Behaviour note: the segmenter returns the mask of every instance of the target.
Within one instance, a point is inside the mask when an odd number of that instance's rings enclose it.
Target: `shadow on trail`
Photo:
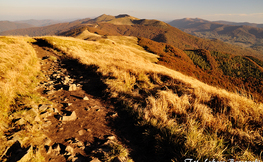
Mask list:
[[[98,67],[94,65],[84,65],[80,64],[77,60],[61,57],[60,58],[62,67],[67,69],[68,72],[71,77],[76,80],[76,83],[81,83],[83,90],[88,94],[92,95],[105,101],[105,102],[113,105],[118,114],[117,118],[111,120],[109,126],[114,130],[120,141],[130,148],[130,155],[132,159],[136,162],[157,162],[161,161],[164,162],[169,161],[178,155],[180,156],[181,151],[176,152],[176,150],[180,150],[181,143],[176,146],[170,142],[168,138],[163,138],[163,136],[169,136],[169,132],[163,131],[163,134],[155,128],[148,125],[143,126],[140,124],[142,122],[136,113],[130,112],[126,104],[118,99],[111,99],[106,92],[107,85],[103,82],[106,78],[97,72]],[[45,40],[37,39],[37,43],[33,43],[41,47],[45,47],[52,48]]]

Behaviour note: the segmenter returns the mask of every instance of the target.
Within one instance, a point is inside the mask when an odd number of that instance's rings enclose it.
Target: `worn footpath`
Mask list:
[[[45,80],[41,82],[37,88],[40,93],[51,102],[51,104],[39,105],[38,109],[42,113],[35,119],[44,122],[45,127],[44,132],[47,137],[44,144],[45,146],[45,152],[41,153],[45,156],[46,161],[113,161],[127,161],[128,153],[121,156],[111,153],[115,146],[121,146],[116,135],[109,125],[111,121],[118,116],[111,104],[107,103],[101,99],[101,90],[104,86],[99,77],[92,69],[86,70],[74,60],[63,59],[52,49],[38,42],[32,47],[34,47],[40,60],[42,73],[45,75]]]

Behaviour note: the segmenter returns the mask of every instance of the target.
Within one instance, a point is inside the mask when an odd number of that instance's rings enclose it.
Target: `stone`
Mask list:
[[[63,84],[66,85],[69,83],[70,79],[68,76],[65,76],[64,79]]]
[[[80,136],[84,135],[86,131],[84,130],[79,130],[78,133]]]
[[[46,112],[42,113],[41,113],[40,117],[43,119],[48,117],[52,115],[52,113]]]
[[[56,153],[54,154],[58,154],[56,155],[60,154],[61,149],[60,144],[56,144],[56,142],[52,147],[53,150],[52,151]]]
[[[89,99],[86,95],[85,97],[84,95],[83,100],[89,100]]]
[[[62,77],[58,74],[56,77],[56,79],[60,79]]]
[[[110,140],[115,140],[117,138],[114,136],[110,136],[106,138]]]
[[[52,90],[47,90],[45,93],[49,95],[54,93],[56,91]]]
[[[46,128],[51,126],[49,125],[52,125],[52,122],[50,121],[45,122],[47,123],[42,124],[42,127]],[[47,131],[48,131],[48,130],[47,129]]]
[[[37,115],[34,120],[36,122],[40,122],[41,120],[39,116],[40,115]]]
[[[71,103],[64,103],[64,106],[67,107],[71,106],[73,104]]]
[[[74,151],[73,147],[69,146],[67,146],[65,150],[66,151],[72,155],[74,155]]]
[[[24,118],[21,118],[15,122],[17,123],[15,124],[22,125],[26,124],[26,120]]]
[[[43,105],[39,105],[38,109],[40,110],[38,111],[43,111],[47,110],[48,106],[49,105],[45,104]]]
[[[72,91],[76,91],[77,89],[77,88],[76,84],[70,84],[69,87],[69,89],[67,90]]]
[[[74,110],[70,116],[64,116],[62,117],[62,121],[73,121],[77,119],[77,115],[76,114]]]
[[[49,138],[45,138],[43,142],[45,144],[43,145],[51,146],[52,142]]]
[[[53,112],[58,113],[59,111],[55,108],[53,108]]]
[[[52,106],[51,104],[42,104],[44,105],[39,105],[38,110],[41,111],[46,111],[49,107],[53,107]]]

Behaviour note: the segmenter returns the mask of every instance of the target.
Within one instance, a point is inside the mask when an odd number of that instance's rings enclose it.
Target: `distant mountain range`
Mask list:
[[[88,29],[91,31],[99,33],[103,35],[125,35],[130,36],[143,37],[159,42],[167,43],[181,49],[204,49],[212,51],[219,51],[227,53],[247,55],[251,55],[255,56],[259,58],[263,58],[262,51],[258,52],[249,48],[243,49],[243,47],[234,46],[218,41],[218,37],[212,37],[217,39],[211,40],[207,40],[192,36],[193,32],[201,35],[195,31],[200,30],[206,32],[207,29],[210,35],[210,30],[214,29],[220,33],[224,32],[228,34],[227,32],[232,31],[232,28],[238,28],[237,26],[230,26],[231,28],[224,28],[230,25],[224,25],[217,23],[211,23],[208,21],[200,19],[186,19],[180,20],[184,26],[190,26],[188,32],[187,30],[184,32],[172,26],[170,26],[179,21],[173,21],[170,25],[164,22],[158,20],[140,19],[125,14],[116,16],[113,16],[104,14],[94,19],[82,19],[67,23],[62,23],[41,27],[37,27],[22,29],[13,30],[9,31],[1,32],[0,35],[23,35],[34,36],[53,35],[72,36],[76,35],[84,30]],[[255,39],[262,39],[259,33],[259,38],[255,36]],[[262,33],[256,30],[252,32],[257,32]],[[178,28],[182,29],[182,25]],[[260,29],[256,28],[250,27],[254,29]],[[237,32],[237,34],[241,33],[242,32]],[[192,35],[186,34],[188,33],[192,34]],[[260,49],[261,46],[257,47]]]
[[[41,20],[29,19],[31,20],[26,20],[14,21],[17,23],[24,23],[32,25],[36,27],[39,27],[51,25],[61,23],[66,21],[52,20],[49,19]]]
[[[0,32],[11,30],[25,28],[29,28],[34,26],[26,23],[19,23],[7,21],[0,21]]]
[[[213,21],[215,22],[223,24],[230,25],[243,26],[243,25],[255,27],[259,28],[263,28],[263,24],[250,23],[246,22],[236,22],[222,21]]]
[[[169,22],[169,24],[180,29],[185,32],[202,38],[215,39],[217,39],[228,43],[235,44],[245,47],[249,47],[253,49],[258,51],[263,52],[263,28],[259,28],[257,27],[263,26],[263,24],[241,23],[236,23],[223,21],[213,22],[201,19],[196,18],[194,19],[190,18],[186,18],[184,19],[180,19]]]
[[[36,27],[42,27],[56,24],[65,22],[67,21],[50,20],[51,19],[42,20],[38,20],[30,19],[32,20],[28,20],[12,21],[0,21],[0,32],[8,31],[11,30],[22,29]]]
[[[39,27],[35,27],[20,29],[11,30],[2,32],[1,31],[0,35],[20,35],[37,36],[52,35],[56,35],[62,32],[64,32],[82,26],[83,23],[84,25],[86,21],[90,20],[88,17],[87,19],[75,20],[77,21],[61,23],[45,26]]]

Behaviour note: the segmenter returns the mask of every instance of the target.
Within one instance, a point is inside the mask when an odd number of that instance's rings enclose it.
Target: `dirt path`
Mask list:
[[[52,111],[52,115],[46,115],[44,110],[43,115],[44,125],[49,127],[44,131],[49,139],[45,143],[46,152],[43,152],[47,161],[62,161],[95,162],[104,161],[125,162],[131,159],[136,162],[171,161],[172,155],[169,147],[169,141],[162,140],[162,144],[156,143],[157,134],[158,130],[149,126],[140,124],[140,120],[136,114],[130,112],[124,108],[125,104],[120,103],[113,100],[108,100],[104,92],[107,87],[102,81],[102,77],[96,72],[97,68],[92,66],[87,67],[79,64],[76,60],[63,59],[63,57],[58,55],[58,51],[54,51],[50,46],[40,39],[33,45],[41,62],[42,72],[45,76],[46,80],[39,85],[39,91],[43,96],[52,101],[52,105],[43,105],[45,109]],[[113,155],[113,152],[124,155],[122,158]],[[116,157],[110,160],[104,158],[110,155]],[[109,144],[114,144],[114,147],[109,148]],[[152,130],[150,135],[148,129]],[[162,149],[168,151],[161,152]]]
[[[118,116],[112,105],[101,99],[102,95],[101,92],[106,86],[101,82],[100,77],[96,74],[92,68],[87,70],[83,67],[73,60],[63,60],[41,41],[38,41],[34,46],[38,56],[41,60],[41,71],[45,76],[46,80],[39,85],[39,90],[43,95],[43,96],[52,101],[52,105],[43,105],[43,109],[50,107],[54,114],[43,119],[50,126],[45,130],[45,134],[50,138],[45,146],[46,150],[45,157],[47,161],[95,161],[99,159],[102,160],[103,150],[98,149],[104,147],[106,142],[110,140],[117,141],[116,135],[110,126],[111,121]]]
[[[246,59],[251,62],[257,67],[258,67],[261,72],[263,73],[263,68],[251,59],[247,57],[243,57]]]

